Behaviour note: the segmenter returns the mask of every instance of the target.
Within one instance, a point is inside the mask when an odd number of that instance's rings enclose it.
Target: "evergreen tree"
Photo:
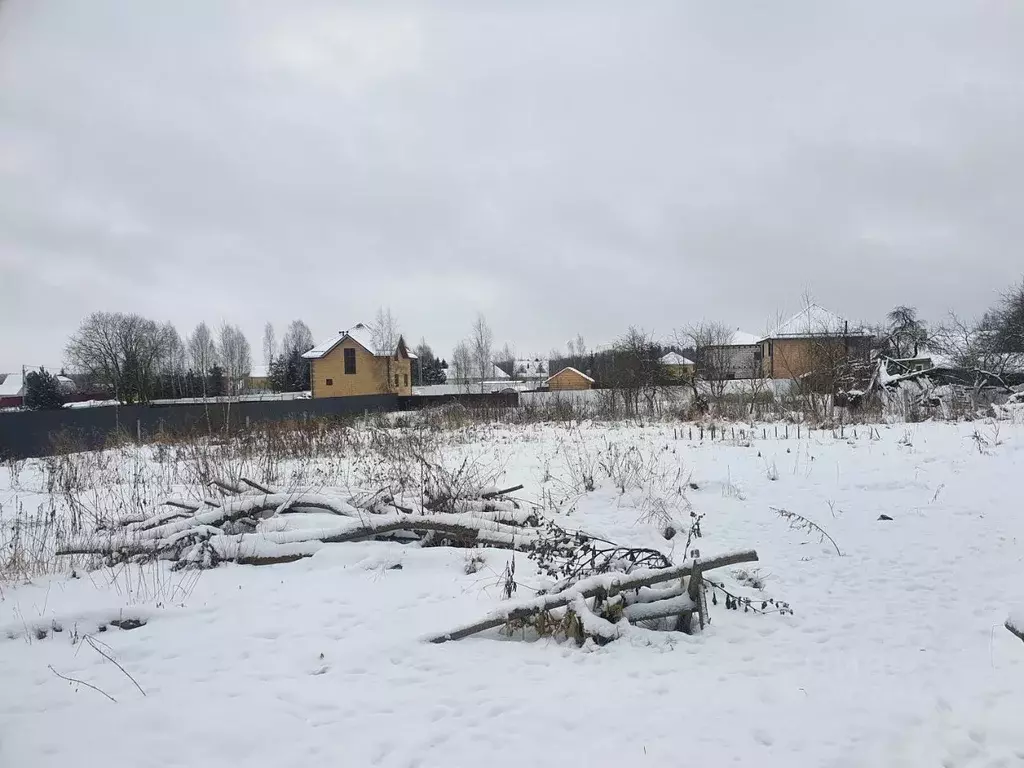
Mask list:
[[[24,406],[30,410],[40,410],[59,409],[63,407],[65,402],[65,396],[61,389],[58,378],[41,368],[38,372],[34,371],[27,373],[24,384]]]
[[[424,385],[435,385],[444,384],[447,378],[446,373],[441,361],[434,358],[429,361],[422,369],[422,381]]]
[[[210,397],[220,397],[226,395],[226,377],[225,370],[219,364],[215,364],[210,370],[207,381],[206,395]]]
[[[269,382],[271,390],[275,392],[293,392],[306,391],[310,389],[310,361],[302,357],[302,353],[295,348],[274,359],[270,366],[269,375]]]

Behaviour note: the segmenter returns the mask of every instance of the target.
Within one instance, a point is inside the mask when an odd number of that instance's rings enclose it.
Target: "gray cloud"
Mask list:
[[[405,331],[447,351],[483,310],[499,338],[540,354],[580,331],[593,343],[608,341],[632,323],[662,332],[702,318],[721,319],[757,332],[776,312],[795,309],[804,290],[852,319],[877,319],[894,303],[913,303],[933,319],[951,307],[979,313],[1023,270],[1024,222],[1015,209],[1024,195],[1024,45],[1024,9],[1010,0],[979,6],[943,0],[771,4],[557,2],[487,3],[249,2],[185,0],[156,11],[116,0],[5,0],[0,12],[0,371],[25,364],[59,364],[65,337],[95,308],[139,311],[187,330],[199,320],[237,322],[257,345],[263,322],[303,317],[319,337],[372,315],[379,304],[391,304]]]

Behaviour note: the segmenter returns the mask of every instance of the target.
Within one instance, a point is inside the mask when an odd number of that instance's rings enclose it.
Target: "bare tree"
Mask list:
[[[477,315],[469,342],[473,365],[480,376],[480,390],[484,392],[484,383],[489,377],[490,370],[493,363],[492,347],[493,341],[493,334],[482,313]]]
[[[995,341],[1000,352],[1007,353],[1013,352],[1018,353],[1024,352],[1024,279],[1003,294],[999,305],[991,319],[995,330]]]
[[[372,342],[375,348],[374,352],[378,354],[393,354],[398,344],[400,333],[398,323],[390,308],[378,308],[374,322],[370,326]]]
[[[696,350],[696,376],[713,400],[721,401],[724,396],[728,380],[737,378],[737,367],[743,364],[732,345],[734,330],[723,323],[711,322],[704,322],[675,333],[675,341],[678,346],[693,346]]]
[[[301,355],[313,348],[315,345],[312,334],[308,326],[301,319],[296,319],[291,322],[282,339],[282,354],[288,356],[296,354]]]
[[[587,348],[582,334],[578,334],[574,339],[570,339],[567,343],[568,358],[579,359],[585,358],[587,354]]]
[[[263,335],[263,339],[262,343],[264,360],[265,364],[268,368],[274,361],[277,355],[277,347],[275,330],[272,323],[268,321],[265,325]]]
[[[217,362],[217,352],[212,333],[205,322],[200,322],[189,336],[186,343],[189,362],[192,369],[201,376],[206,376]]]
[[[453,351],[452,360],[452,368],[456,383],[463,387],[468,391],[474,365],[473,357],[469,343],[464,340],[458,343]]]
[[[660,405],[658,392],[668,379],[665,367],[661,362],[662,348],[647,332],[632,326],[614,345],[611,369],[605,380],[618,391],[618,395],[622,398],[625,414],[637,418],[644,412],[651,415],[658,413]]]
[[[882,353],[892,358],[901,359],[916,357],[928,340],[928,332],[925,323],[918,316],[916,308],[902,305],[893,308],[887,315],[884,330],[877,342],[879,348]]]
[[[1001,351],[998,329],[993,326],[993,318],[989,316],[978,320],[969,320],[950,312],[944,322],[934,330],[929,343],[934,350],[946,356],[953,367],[991,373],[1001,377],[1009,372],[1010,358]]]
[[[170,325],[160,325],[153,321],[134,314],[97,312],[89,316],[69,341],[65,351],[68,363],[79,371],[91,375],[98,384],[112,392],[116,398],[125,402],[147,401],[151,397],[162,360],[166,360],[172,340]]]
[[[227,388],[230,393],[238,393],[244,385],[246,379],[251,372],[251,348],[241,329],[237,326],[230,325],[225,323],[221,327],[219,333],[218,356],[224,369],[227,380]]]

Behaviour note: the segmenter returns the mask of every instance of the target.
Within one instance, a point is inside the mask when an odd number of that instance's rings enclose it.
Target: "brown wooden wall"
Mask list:
[[[593,383],[580,374],[575,371],[569,370],[564,370],[557,373],[549,380],[548,385],[549,389],[553,391],[580,390],[585,390],[593,388]]]

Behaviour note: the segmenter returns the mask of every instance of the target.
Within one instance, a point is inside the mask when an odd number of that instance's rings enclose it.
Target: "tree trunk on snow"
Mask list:
[[[477,633],[501,626],[511,621],[529,618],[542,612],[566,606],[579,596],[588,599],[600,595],[610,597],[625,591],[692,575],[696,564],[691,561],[674,567],[655,571],[647,571],[631,575],[625,575],[613,582],[612,586],[606,589],[605,584],[579,589],[571,587],[563,592],[548,596],[521,606],[499,612],[481,621],[429,639],[433,644],[462,639]],[[728,554],[700,561],[700,570],[711,570],[741,563],[757,561],[756,551],[748,550]]]

